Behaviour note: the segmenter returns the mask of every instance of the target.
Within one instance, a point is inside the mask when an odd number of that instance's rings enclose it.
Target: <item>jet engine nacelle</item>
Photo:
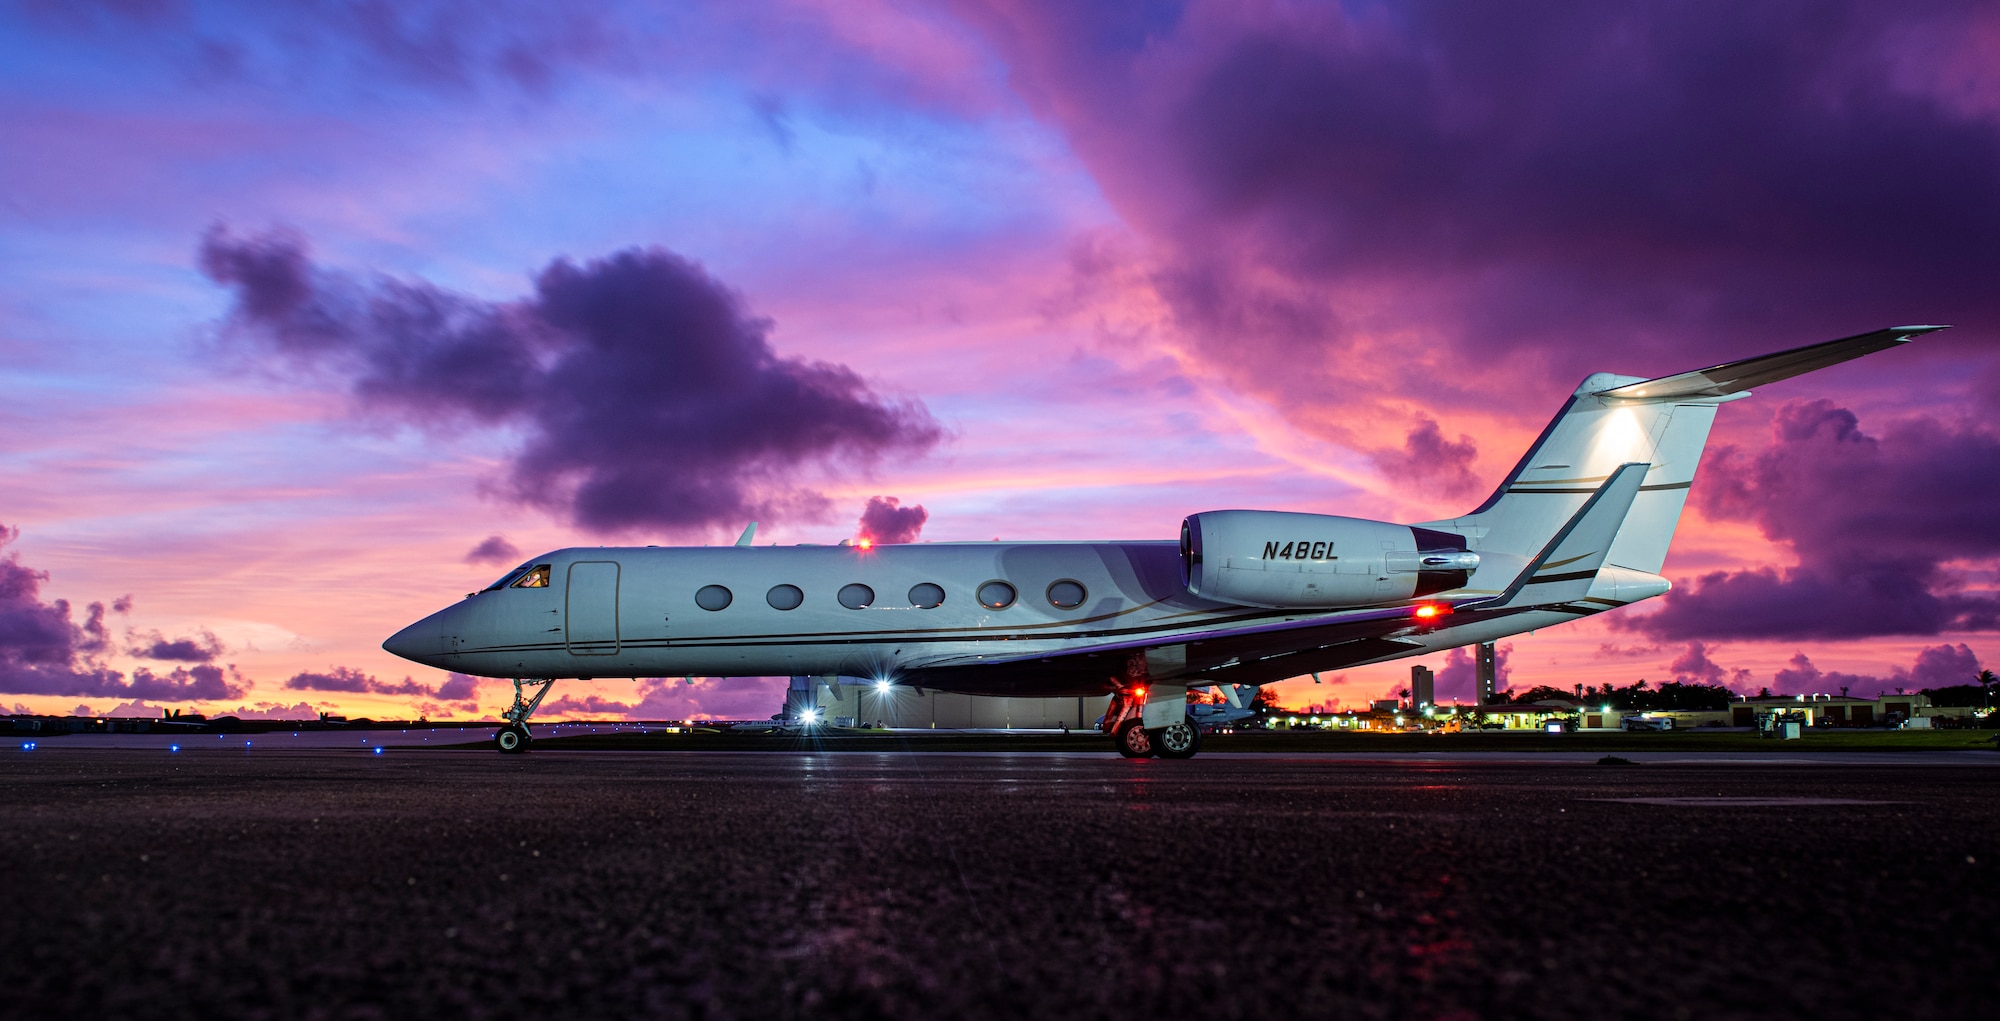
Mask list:
[[[1272,608],[1326,609],[1392,603],[1465,586],[1479,562],[1462,535],[1364,519],[1290,512],[1231,510],[1199,513],[1184,520],[1181,541],[1183,582],[1191,593],[1211,600]]]

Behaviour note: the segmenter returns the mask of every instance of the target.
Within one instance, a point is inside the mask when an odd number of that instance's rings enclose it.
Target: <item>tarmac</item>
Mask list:
[[[0,869],[10,896],[0,934],[0,1004],[12,1016],[219,1017],[690,1017],[1521,1018],[1990,1017],[2000,828],[2000,756],[1675,757],[1620,767],[1581,757],[1242,755],[1174,762],[1089,754],[607,752],[265,747],[100,748],[54,741],[0,758]]]

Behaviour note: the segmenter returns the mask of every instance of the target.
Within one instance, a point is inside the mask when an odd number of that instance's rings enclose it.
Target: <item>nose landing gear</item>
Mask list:
[[[553,678],[537,679],[514,678],[514,699],[510,708],[501,714],[508,722],[495,733],[494,742],[496,749],[503,753],[516,754],[527,751],[532,740],[527,722],[553,686]],[[524,689],[530,687],[536,688],[532,698],[526,696]]]

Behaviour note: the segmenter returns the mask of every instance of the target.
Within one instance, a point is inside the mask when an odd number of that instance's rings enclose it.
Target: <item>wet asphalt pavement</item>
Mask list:
[[[1262,755],[1170,762],[1067,755],[392,752],[78,751],[50,744],[0,760],[0,868],[8,898],[0,934],[0,1012],[23,1017],[1123,1017],[1993,1017],[2000,938],[2000,768],[1985,765],[1656,763],[1621,768],[1576,762],[1424,761]]]

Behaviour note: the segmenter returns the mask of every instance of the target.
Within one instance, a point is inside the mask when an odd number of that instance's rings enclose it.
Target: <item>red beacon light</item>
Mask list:
[[[1452,613],[1452,607],[1448,604],[1427,603],[1417,606],[1413,615],[1420,620],[1432,620]]]
[[[860,549],[865,551],[871,549],[874,544],[872,538],[865,537],[858,540],[855,545]]]

